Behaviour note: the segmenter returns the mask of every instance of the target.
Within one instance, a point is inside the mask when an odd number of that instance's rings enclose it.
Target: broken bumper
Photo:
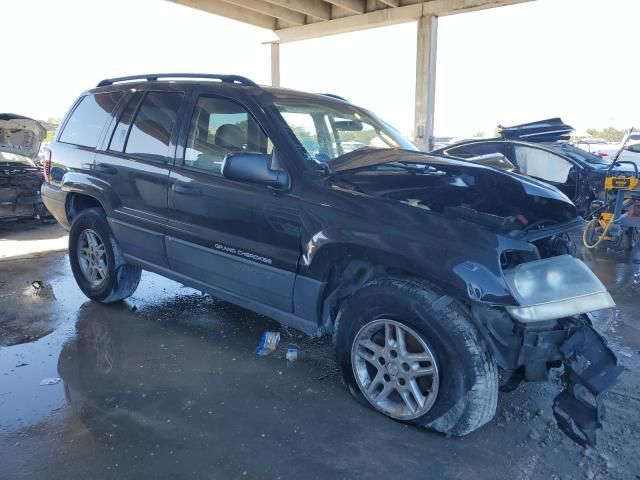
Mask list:
[[[588,315],[580,315],[537,324],[515,324],[505,312],[495,308],[478,308],[471,311],[493,353],[499,366],[512,372],[512,376],[501,389],[506,392],[515,389],[521,381],[546,381],[551,368],[564,366],[563,381],[565,388],[554,400],[553,412],[559,427],[565,434],[580,445],[595,445],[597,431],[601,428],[604,415],[603,394],[615,384],[623,369],[614,353],[607,347],[606,340],[593,328]]]
[[[589,325],[584,325],[578,329],[559,347],[564,358],[563,362],[565,369],[563,377],[566,388],[554,400],[553,412],[559,427],[568,436],[580,445],[596,445],[596,432],[602,428],[601,422],[605,413],[603,394],[616,383],[623,369],[618,363],[616,356],[607,346],[605,340]]]

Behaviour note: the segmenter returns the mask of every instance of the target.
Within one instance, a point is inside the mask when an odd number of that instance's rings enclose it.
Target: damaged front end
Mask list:
[[[580,445],[595,445],[597,431],[601,429],[605,411],[603,401],[604,393],[615,384],[623,369],[603,337],[595,330],[589,317],[585,314],[530,324],[516,323],[503,309],[488,307],[472,307],[473,317],[493,351],[498,365],[511,375],[501,388],[503,392],[513,391],[523,381],[548,381],[550,369],[563,367],[562,381],[564,388],[554,399],[553,412],[559,427],[567,436]]]
[[[0,221],[13,220],[32,217],[49,219],[50,215],[42,203],[40,190],[43,179],[43,172],[31,159],[35,158],[46,135],[46,129],[37,121],[20,115],[0,113]]]
[[[530,377],[542,376],[553,362],[561,362],[564,367],[564,383],[566,388],[554,401],[554,414],[561,429],[572,439],[582,445],[594,445],[603,414],[602,393],[615,383],[622,370],[613,352],[607,347],[604,339],[595,331],[584,314],[616,305],[604,286],[590,269],[582,262],[570,255],[562,255],[521,264],[504,270],[504,278],[518,304],[504,307],[515,323],[527,326],[554,322],[557,329],[545,332],[525,332],[524,342],[519,350],[523,357],[517,359],[516,367],[522,366]]]
[[[458,298],[467,304],[499,367],[512,374],[502,390],[514,389],[521,381],[547,381],[551,369],[564,367],[563,381],[565,389],[554,401],[554,413],[561,430],[580,445],[594,445],[603,415],[602,394],[615,383],[622,370],[615,356],[586,316],[590,312],[614,306],[614,302],[604,286],[586,265],[574,257],[575,247],[567,234],[582,227],[584,222],[569,199],[557,189],[530,178],[470,163],[404,151],[370,150],[353,152],[330,162],[331,180],[336,187],[397,202],[412,208],[413,217],[420,216],[426,227],[423,236],[432,251],[440,245],[443,267],[433,261],[424,272],[438,270],[429,278],[447,294]]]

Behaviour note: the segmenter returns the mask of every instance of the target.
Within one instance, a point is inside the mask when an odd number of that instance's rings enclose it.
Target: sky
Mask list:
[[[498,124],[508,125],[557,116],[580,131],[611,126],[619,128],[640,127],[640,70],[637,65],[639,38],[640,0],[537,0],[529,3],[439,18],[435,135],[465,137],[482,131],[490,135]],[[209,72],[242,74],[261,84],[269,84],[269,47],[262,43],[274,39],[272,32],[161,0],[16,0],[2,2],[4,53],[0,79],[0,112],[12,112],[41,119],[60,118],[83,90],[91,88],[104,78],[147,72]],[[408,136],[412,135],[415,76],[416,26],[414,22],[281,45],[281,85],[287,87],[314,92],[331,92],[345,97],[354,103],[374,111]]]

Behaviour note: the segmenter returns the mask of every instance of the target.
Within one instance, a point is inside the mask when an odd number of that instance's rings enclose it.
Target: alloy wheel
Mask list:
[[[94,230],[86,229],[81,232],[78,240],[77,249],[77,256],[82,274],[89,283],[92,288],[96,288],[102,285],[106,279],[108,271],[106,249],[104,243],[99,235]]]
[[[356,335],[352,346],[351,357],[354,375],[362,393],[370,404],[393,419],[407,420],[418,418],[429,411],[437,398],[439,383],[438,370],[434,354],[419,334],[407,325],[391,319],[377,319],[364,325]]]

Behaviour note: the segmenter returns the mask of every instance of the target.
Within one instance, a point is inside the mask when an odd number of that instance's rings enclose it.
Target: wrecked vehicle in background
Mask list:
[[[40,189],[43,179],[43,172],[32,159],[37,156],[40,146],[46,135],[46,130],[38,121],[25,117],[13,114],[0,114],[0,221],[14,220],[25,218],[36,218],[45,220],[51,217],[41,200]]]
[[[508,127],[500,127],[500,137],[496,138],[464,141],[430,152],[435,155],[484,163],[491,161],[491,165],[535,178],[556,187],[572,200],[581,215],[585,216],[589,214],[591,202],[596,199],[603,193],[605,180],[611,160],[572,145],[568,141],[573,128],[558,118],[546,120]],[[496,155],[508,160],[508,166],[498,165]]]
[[[554,412],[562,430],[580,443],[594,443],[600,426],[602,393],[614,384],[622,368],[585,313],[614,305],[604,286],[582,262],[568,254],[566,234],[584,224],[570,200],[558,190],[530,178],[468,162],[425,154],[370,112],[335,97],[260,86],[245,77],[207,74],[155,74],[104,80],[80,96],[61,125],[45,159],[43,197],[48,208],[69,233],[70,263],[76,282],[84,294],[97,302],[112,303],[134,294],[144,268],[272,318],[312,335],[333,335],[339,365],[351,393],[390,418],[454,435],[467,435],[490,421],[495,416],[499,387],[498,368],[510,373],[510,388],[522,380],[545,381],[551,368],[564,366],[566,390],[555,399]]]

